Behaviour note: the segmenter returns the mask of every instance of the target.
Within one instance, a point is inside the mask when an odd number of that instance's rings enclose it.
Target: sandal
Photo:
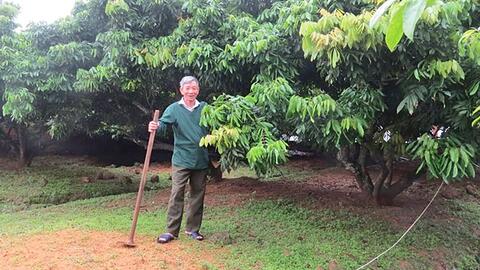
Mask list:
[[[190,237],[195,240],[201,241],[204,240],[204,236],[198,232],[190,232],[186,231],[185,233]]]
[[[163,233],[165,234],[161,234],[157,239],[157,242],[163,244],[167,243],[175,239],[175,236],[173,234],[169,233]]]

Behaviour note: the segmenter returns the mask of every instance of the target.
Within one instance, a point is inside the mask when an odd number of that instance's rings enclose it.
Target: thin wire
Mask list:
[[[392,246],[371,260],[367,263],[356,269],[358,270],[363,269],[372,263],[385,254],[392,249],[399,243],[421,218],[432,203],[436,197],[443,186],[444,183],[443,180],[438,189],[431,200],[430,201],[425,208],[413,223],[404,233]]]

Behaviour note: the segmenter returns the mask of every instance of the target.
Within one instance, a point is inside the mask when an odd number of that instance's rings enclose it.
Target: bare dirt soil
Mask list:
[[[187,270],[202,269],[204,263],[210,263],[218,266],[219,262],[215,262],[215,252],[200,248],[195,249],[194,245],[198,245],[201,243],[185,243],[185,241],[174,241],[166,245],[159,245],[152,239],[145,237],[136,237],[135,242],[138,246],[134,248],[125,248],[122,243],[127,239],[126,235],[119,233],[91,231],[64,230],[56,232],[37,234],[32,236],[0,238],[0,269],[135,269],[183,269]],[[200,250],[194,252],[190,250]]]

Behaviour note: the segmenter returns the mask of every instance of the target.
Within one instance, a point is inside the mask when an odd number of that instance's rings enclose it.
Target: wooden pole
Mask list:
[[[134,239],[136,228],[139,212],[141,204],[143,198],[144,188],[146,182],[147,174],[149,167],[152,149],[156,133],[156,131],[152,131],[150,135],[147,148],[141,179],[137,196],[136,201],[131,228],[128,241],[125,245],[131,247],[135,247]],[[159,110],[155,110],[153,121],[158,123],[159,115]]]

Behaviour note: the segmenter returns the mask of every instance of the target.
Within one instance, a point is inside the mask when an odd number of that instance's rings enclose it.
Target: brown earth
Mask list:
[[[253,199],[257,200],[278,199],[290,199],[310,209],[326,209],[341,210],[362,215],[367,215],[387,222],[399,230],[407,228],[424,209],[440,185],[440,181],[428,181],[424,179],[415,183],[408,189],[394,200],[394,206],[379,206],[357,188],[354,178],[350,172],[338,167],[331,167],[322,160],[314,159],[293,161],[288,165],[291,169],[296,170],[300,173],[304,170],[314,170],[313,174],[309,176],[303,176],[295,180],[282,178],[271,181],[262,181],[255,178],[244,177],[225,179],[219,182],[211,182],[207,185],[206,204],[212,206],[218,206],[225,205],[229,206],[240,205]],[[447,218],[454,219],[447,215],[447,211],[444,206],[447,200],[461,197],[466,200],[474,200],[479,201],[478,197],[468,194],[466,187],[471,185],[480,192],[480,182],[478,181],[461,182],[450,185],[444,185],[441,194],[431,206],[424,217],[442,219]],[[158,192],[154,198],[145,203],[145,209],[168,205],[169,189]],[[406,164],[394,173],[397,177],[403,174],[408,168]],[[444,194],[455,193],[453,198]],[[161,165],[161,169],[165,171],[165,165]]]
[[[0,171],[15,170],[19,167],[18,166],[16,160],[12,157],[0,157]]]
[[[154,239],[139,236],[135,240],[137,247],[133,248],[125,248],[122,241],[126,241],[126,235],[121,233],[73,230],[64,230],[56,232],[37,234],[32,236],[0,238],[0,269],[77,269],[183,269],[187,270],[202,269],[208,264],[213,264],[221,268],[221,264],[215,261],[215,253],[220,251],[207,250],[199,247],[200,243],[193,242],[187,243],[183,241],[174,241],[166,245],[160,245],[155,243]]]

